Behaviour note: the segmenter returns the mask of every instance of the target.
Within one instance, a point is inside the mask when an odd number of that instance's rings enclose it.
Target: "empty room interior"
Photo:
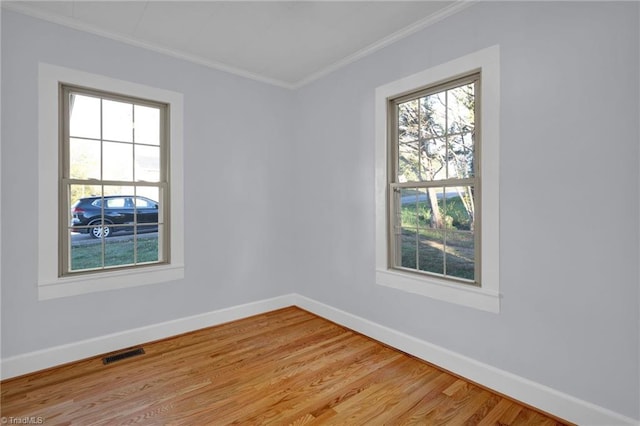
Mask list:
[[[172,1],[1,1],[1,166],[0,223],[2,424],[535,424],[640,425],[640,5],[638,1],[284,1]]]

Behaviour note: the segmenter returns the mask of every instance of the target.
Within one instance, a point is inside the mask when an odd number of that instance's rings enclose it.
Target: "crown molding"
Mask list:
[[[335,71],[361,59],[381,49],[413,34],[465,9],[480,0],[456,0],[453,4],[445,8],[390,35],[385,37],[370,45],[319,71],[314,73],[292,85],[292,89],[298,89]]]
[[[130,45],[163,54],[172,57],[190,62],[210,68],[253,80],[288,89],[293,89],[294,85],[283,81],[267,77],[239,68],[218,62],[209,60],[203,57],[168,48],[132,37],[125,35],[96,28],[69,17],[62,16],[30,7],[26,2],[13,2],[2,2],[2,8],[73,29],[99,36]]]
[[[148,50],[224,72],[286,89],[295,90],[303,87],[335,71],[361,59],[379,50],[415,33],[460,11],[477,2],[479,0],[457,0],[449,6],[407,27],[377,41],[370,45],[308,76],[297,82],[289,82],[272,78],[219,62],[210,60],[203,57],[172,49],[125,35],[96,28],[72,18],[45,11],[31,7],[27,2],[13,1],[0,1],[2,8],[80,31],[92,34]]]

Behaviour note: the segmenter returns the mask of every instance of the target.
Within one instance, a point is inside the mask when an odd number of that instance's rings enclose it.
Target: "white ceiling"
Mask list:
[[[469,3],[463,0],[445,1],[163,1],[18,1],[2,2],[3,7],[82,30],[98,34],[186,59],[209,66],[292,89],[301,86],[346,64],[457,11]]]

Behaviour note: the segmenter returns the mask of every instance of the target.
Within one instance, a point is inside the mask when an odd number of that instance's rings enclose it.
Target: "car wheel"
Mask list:
[[[89,228],[89,234],[92,238],[99,239],[104,237],[105,238],[109,237],[111,233],[111,229],[110,227],[105,225],[106,226],[95,226],[91,228]]]

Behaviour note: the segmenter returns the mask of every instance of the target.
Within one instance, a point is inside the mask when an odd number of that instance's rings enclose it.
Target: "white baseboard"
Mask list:
[[[587,402],[511,373],[507,372],[438,346],[308,298],[295,294],[296,306],[419,358],[481,385],[566,420],[582,425],[622,426],[633,425],[640,425],[640,422],[594,404]]]
[[[214,311],[207,313],[99,337],[7,358],[1,360],[0,377],[6,379],[109,352],[259,314],[294,305],[424,360],[491,389],[549,413],[580,425],[627,426],[640,425],[638,421],[524,378],[403,333],[297,294],[290,294],[282,296]]]
[[[193,316],[107,335],[2,359],[0,366],[0,376],[3,380],[52,367],[145,343],[208,327],[294,305],[294,295],[286,295],[278,297],[231,307]]]

